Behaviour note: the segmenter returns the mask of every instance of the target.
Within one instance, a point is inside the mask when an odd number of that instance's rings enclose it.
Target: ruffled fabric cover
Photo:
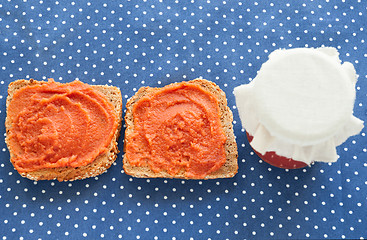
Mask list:
[[[320,48],[316,49],[305,49],[277,50],[269,55],[269,59],[261,68],[256,78],[248,84],[239,86],[234,89],[235,98],[242,125],[250,135],[254,137],[250,144],[257,151],[263,154],[269,151],[275,151],[278,155],[304,162],[309,165],[314,161],[327,162],[334,162],[338,159],[336,147],[344,142],[351,136],[358,134],[363,128],[363,121],[353,116],[353,107],[355,99],[355,87],[357,76],[353,65],[348,62],[341,64],[339,54],[335,48]],[[307,116],[294,110],[299,109],[315,100],[312,96],[324,95],[328,96],[330,94],[324,91],[333,91],[329,97],[322,98],[317,97],[317,103],[313,102],[312,106],[315,111],[315,116],[310,115],[310,109],[306,110]],[[301,64],[306,64],[300,68],[301,73],[293,73],[294,79],[290,79],[289,75],[285,74],[285,80],[279,77],[284,75],[280,71],[287,68],[295,70]],[[302,81],[300,85],[295,85],[291,82],[292,87],[297,89],[280,88],[275,84],[282,84],[288,81]],[[297,91],[297,95],[287,96],[288,91]],[[304,82],[314,84],[310,87],[302,87]],[[317,131],[310,131],[309,127],[314,125]],[[336,98],[337,107],[332,105]],[[276,116],[278,111],[284,116]],[[279,102],[286,106],[277,106]],[[269,80],[269,76],[277,79]],[[313,65],[314,60],[319,64]],[[315,85],[315,78],[319,79]],[[325,117],[331,115],[332,119]],[[333,129],[327,129],[330,125]],[[287,62],[287,58],[292,60]],[[283,117],[287,115],[289,119]]]

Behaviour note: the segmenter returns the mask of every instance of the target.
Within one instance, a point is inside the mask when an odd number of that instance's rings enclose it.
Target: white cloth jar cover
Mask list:
[[[248,84],[239,86],[234,89],[235,98],[242,125],[253,138],[251,145],[254,149],[262,154],[269,151],[274,151],[279,155],[310,164],[315,161],[330,162],[335,162],[337,158],[336,147],[346,141],[350,136],[358,134],[363,129],[363,121],[353,116],[353,108],[356,94],[355,87],[357,76],[353,65],[348,62],[341,63],[338,52],[335,48],[326,47],[315,49],[311,48],[279,49],[269,55],[269,60],[263,64],[255,79]]]

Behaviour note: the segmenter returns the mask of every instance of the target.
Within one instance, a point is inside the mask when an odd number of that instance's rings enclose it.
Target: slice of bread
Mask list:
[[[92,162],[85,166],[75,167],[68,167],[48,168],[19,174],[22,176],[34,180],[51,180],[56,179],[59,181],[70,181],[92,177],[102,174],[109,168],[116,159],[117,155],[119,152],[117,145],[117,141],[120,134],[122,118],[122,99],[120,90],[116,87],[104,85],[91,85],[91,87],[105,95],[108,100],[112,103],[117,116],[118,126],[106,153],[100,155]],[[11,83],[8,88],[8,95],[6,104],[7,108],[12,100],[13,95],[15,91],[26,86],[44,84],[48,82],[29,79],[31,80],[18,80]],[[5,123],[7,136],[9,135],[12,125],[11,119],[7,116]],[[15,156],[7,137],[6,140],[10,154],[10,160],[13,164],[12,160]]]
[[[238,158],[237,146],[234,135],[232,122],[233,120],[233,116],[230,109],[227,105],[227,101],[225,93],[214,83],[203,79],[197,79],[189,81],[189,83],[193,83],[214,94],[217,98],[219,104],[221,124],[224,130],[227,139],[225,143],[226,162],[224,164],[220,169],[205,176],[205,179],[228,178],[232,177],[237,173],[238,169],[237,156]],[[184,170],[175,175],[171,175],[165,171],[157,172],[152,171],[148,166],[139,166],[139,167],[131,165],[125,154],[123,161],[123,167],[126,174],[141,178],[171,178],[194,179],[196,178],[186,178]],[[125,121],[126,127],[124,145],[124,150],[134,132],[134,124],[133,107],[135,103],[144,96],[156,92],[160,88],[142,87],[138,91],[134,96],[129,99],[126,105],[126,109]]]

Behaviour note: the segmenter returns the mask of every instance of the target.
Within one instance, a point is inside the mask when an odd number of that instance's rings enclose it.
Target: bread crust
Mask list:
[[[111,166],[116,159],[119,152],[117,144],[117,141],[119,137],[122,123],[122,99],[120,89],[116,87],[104,85],[90,85],[91,87],[105,95],[109,101],[113,104],[117,117],[118,125],[117,129],[113,137],[106,153],[100,155],[92,162],[85,166],[75,167],[63,167],[42,169],[30,172],[20,173],[21,176],[35,181],[42,180],[52,180],[56,179],[59,181],[70,181],[92,177],[102,174]],[[37,85],[41,85],[48,82],[29,79],[31,80],[17,80],[9,84],[6,104],[7,110],[15,91],[26,86]],[[14,166],[13,160],[15,156],[11,147],[8,141],[8,137],[12,127],[12,123],[10,118],[6,117],[5,123],[7,136],[5,140],[10,153],[10,160]]]
[[[196,84],[215,95],[217,98],[220,111],[220,118],[221,124],[225,132],[227,138],[225,145],[226,161],[222,167],[218,170],[205,176],[204,179],[231,178],[238,172],[238,167],[237,156],[238,158],[237,146],[234,135],[232,121],[233,123],[233,113],[227,105],[227,101],[225,93],[214,83],[210,81],[202,79],[196,79],[187,82]],[[140,167],[132,166],[127,158],[125,153],[123,160],[123,168],[126,174],[140,178],[169,178],[192,179],[203,179],[201,178],[189,178],[185,176],[185,172],[183,170],[175,175],[171,175],[165,171],[155,173],[147,166]],[[126,106],[125,124],[126,124],[124,147],[124,152],[128,142],[134,131],[134,124],[133,107],[135,103],[144,96],[158,91],[161,88],[143,87],[138,90],[138,92],[127,101]],[[177,84],[174,83],[170,85]]]

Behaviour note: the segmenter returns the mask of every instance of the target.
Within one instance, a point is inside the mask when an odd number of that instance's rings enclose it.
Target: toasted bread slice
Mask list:
[[[108,100],[112,103],[117,116],[118,124],[117,130],[116,130],[106,153],[100,155],[92,162],[85,166],[75,167],[69,167],[47,168],[25,173],[19,173],[24,177],[34,180],[51,180],[56,179],[59,181],[70,181],[92,177],[102,174],[109,168],[116,159],[117,155],[119,152],[117,145],[117,141],[120,134],[122,118],[122,99],[120,90],[116,87],[104,85],[90,85],[96,90],[105,95]],[[45,81],[38,81],[31,79],[29,80],[18,80],[11,83],[8,88],[8,95],[6,104],[8,109],[9,104],[12,100],[13,95],[15,91],[25,86],[45,84]],[[8,136],[11,130],[12,126],[11,118],[7,117],[5,123],[7,135]],[[11,147],[8,141],[8,137],[6,137],[6,141],[10,154],[10,161],[14,164],[12,160],[15,156]]]
[[[212,93],[217,97],[220,111],[220,120],[227,139],[225,143],[226,162],[220,169],[205,176],[205,179],[228,178],[232,177],[237,173],[238,169],[237,156],[238,158],[237,146],[234,135],[232,122],[233,120],[233,116],[230,109],[227,105],[227,101],[225,93],[214,83],[207,80],[200,79],[196,79],[188,82],[199,85],[204,89]],[[129,160],[125,154],[123,161],[123,167],[126,174],[141,178],[171,178],[192,179],[196,178],[186,178],[184,170],[175,175],[171,175],[165,171],[155,172],[151,170],[148,166],[134,166],[129,163]],[[144,96],[159,90],[159,88],[141,87],[135,95],[128,100],[126,107],[125,123],[126,125],[124,145],[124,151],[134,131],[134,124],[133,107],[135,103]]]

